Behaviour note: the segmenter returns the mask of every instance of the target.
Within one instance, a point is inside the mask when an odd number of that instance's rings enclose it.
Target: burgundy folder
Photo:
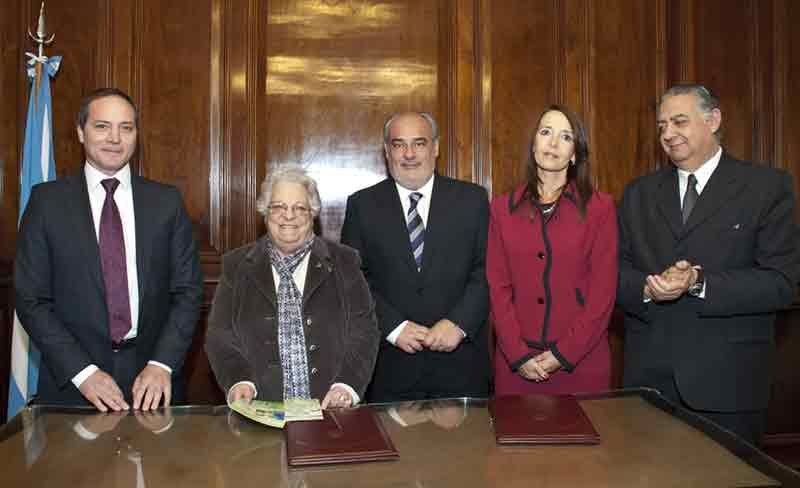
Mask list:
[[[551,395],[530,395],[526,396],[503,396],[490,400],[490,407],[496,438],[498,444],[596,444],[600,442],[600,438],[592,423],[576,399],[570,395],[557,396]]]
[[[286,424],[285,428],[288,464],[292,466],[298,466],[390,460],[398,458],[399,454],[376,414],[369,405],[356,408],[323,411],[324,420],[310,421],[293,421]]]

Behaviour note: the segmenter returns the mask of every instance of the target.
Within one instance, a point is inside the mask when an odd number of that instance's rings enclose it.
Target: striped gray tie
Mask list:
[[[417,210],[417,205],[419,201],[423,196],[420,192],[414,192],[409,195],[410,201],[410,206],[408,212],[408,222],[407,229],[408,229],[411,247],[418,271],[421,270],[424,245],[424,239],[425,229],[421,218]]]

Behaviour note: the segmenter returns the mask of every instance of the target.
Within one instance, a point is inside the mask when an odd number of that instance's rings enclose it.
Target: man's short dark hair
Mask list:
[[[139,125],[139,113],[138,108],[130,96],[123,91],[117,88],[110,88],[106,87],[97,89],[88,94],[82,101],[77,116],[76,123],[79,128],[84,129],[88,116],[90,104],[96,100],[109,97],[117,97],[121,98],[130,104],[134,111],[134,121],[137,129]]]

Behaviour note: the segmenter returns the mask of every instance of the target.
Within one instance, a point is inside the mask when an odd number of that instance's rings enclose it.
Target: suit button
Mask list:
[[[306,324],[307,326],[311,326],[313,322],[311,318],[307,318],[306,320]]]
[[[540,304],[544,304],[544,299],[541,297],[540,296],[537,300],[537,303]]]
[[[543,252],[539,252],[537,255],[539,259],[544,259],[545,257],[545,253]]]
[[[416,293],[419,295],[422,295],[424,291],[424,288],[421,287],[416,289]]]
[[[313,352],[317,350],[317,345],[313,344],[309,346],[309,352]]]
[[[310,371],[311,376],[312,375],[314,375],[318,374],[318,369],[316,367],[312,367]]]

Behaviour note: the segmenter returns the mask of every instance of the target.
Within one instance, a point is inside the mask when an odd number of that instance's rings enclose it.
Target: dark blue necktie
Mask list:
[[[418,201],[424,196],[418,192],[414,192],[409,195],[410,201],[410,206],[408,212],[408,223],[407,228],[409,233],[409,237],[414,258],[417,266],[417,271],[421,270],[424,245],[424,241],[425,229],[421,218],[417,210]]]

